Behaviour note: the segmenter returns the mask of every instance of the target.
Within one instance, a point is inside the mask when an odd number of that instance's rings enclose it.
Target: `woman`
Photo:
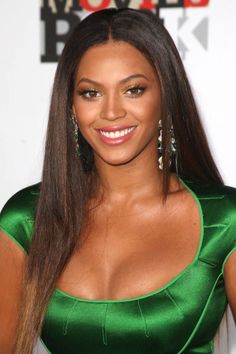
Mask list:
[[[178,53],[167,31],[151,12],[123,9],[108,9],[91,14],[78,25],[65,47],[56,72],[51,104],[42,183],[20,191],[8,201],[1,214],[1,296],[2,330],[0,336],[1,353],[31,353],[39,334],[52,354],[103,353],[213,353],[212,341],[225,311],[228,300],[236,318],[236,208],[236,189],[224,186],[208,147],[188,81]]]

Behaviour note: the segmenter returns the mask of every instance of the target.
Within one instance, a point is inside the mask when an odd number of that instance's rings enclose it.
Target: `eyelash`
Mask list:
[[[126,91],[136,90],[136,93],[131,93],[130,97],[135,97],[139,96],[143,94],[146,88],[146,87],[139,85],[135,85],[137,86],[133,86],[127,89]],[[78,92],[79,96],[81,96],[85,99],[90,100],[98,97],[95,96],[89,97],[87,97],[86,94],[95,93],[96,93],[99,91],[92,89],[90,90],[79,90]],[[141,90],[141,92],[137,93],[137,90]]]
[[[126,92],[132,90],[141,90],[141,93],[133,94],[135,95],[139,95],[143,94],[146,88],[146,87],[140,85],[136,85],[138,86],[135,86],[128,88]]]
[[[87,97],[86,94],[91,93],[96,93],[99,91],[95,90],[91,89],[92,90],[79,90],[78,92],[79,96],[81,96],[85,99],[91,100],[90,99],[96,98],[95,96],[91,97]]]

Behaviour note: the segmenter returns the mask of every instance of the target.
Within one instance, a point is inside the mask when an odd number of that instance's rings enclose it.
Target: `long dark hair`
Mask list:
[[[71,120],[71,112],[75,73],[81,58],[87,49],[93,46],[105,43],[110,40],[127,42],[137,48],[149,61],[155,69],[160,80],[161,90],[163,137],[163,157],[164,161],[163,180],[163,196],[168,194],[169,178],[171,173],[178,173],[182,178],[205,183],[223,183],[211,155],[187,77],[181,59],[175,46],[167,31],[159,20],[149,11],[143,11],[127,9],[109,9],[96,12],[86,17],[75,29],[65,46],[57,67],[52,95],[49,118],[45,156],[42,180],[37,209],[34,235],[27,263],[25,278],[24,291],[15,352],[19,354],[31,354],[36,340],[40,334],[48,302],[58,279],[78,243],[80,232],[88,212],[87,203],[96,190],[100,180],[94,164],[93,151],[82,135],[78,134],[81,154],[80,159],[76,153],[75,142]],[[172,164],[169,169],[170,149],[170,126],[173,125],[177,146],[177,164]]]

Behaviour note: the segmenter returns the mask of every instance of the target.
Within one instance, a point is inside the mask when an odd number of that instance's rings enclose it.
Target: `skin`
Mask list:
[[[17,323],[17,318],[19,311],[19,307],[21,291],[22,278],[25,262],[25,253],[6,235],[0,230],[0,300],[0,315],[1,321],[0,342],[1,354],[9,354],[13,353],[13,346]]]
[[[116,43],[90,49],[84,56],[80,64],[76,79],[76,87],[74,95],[74,104],[73,108],[83,135],[93,148],[95,155],[95,162],[102,180],[106,192],[115,199],[126,196],[130,198],[134,193],[133,181],[141,182],[141,186],[135,185],[136,195],[144,189],[149,190],[153,188],[156,192],[160,191],[159,179],[157,168],[156,140],[159,118],[160,120],[160,92],[158,79],[153,69],[140,52],[127,44]],[[137,125],[136,132],[132,140],[123,145],[119,145],[108,148],[94,133],[94,129],[109,125],[123,125]],[[154,174],[156,182],[150,184],[148,179],[145,187],[138,176],[133,175],[140,173],[137,165],[141,161],[147,163],[152,169],[146,177],[150,178],[150,172]],[[132,169],[133,176],[128,183],[120,184],[121,177]],[[118,82],[135,74],[145,75],[146,79],[142,77],[131,79],[122,85]],[[92,89],[98,92],[79,96],[79,90],[87,90]],[[101,85],[90,84],[84,81],[80,82],[84,78],[90,78],[96,81]],[[142,89],[130,91],[129,89],[138,85],[145,87],[145,94],[140,93]],[[120,58],[127,57],[126,49],[131,52],[132,60],[124,60]],[[92,95],[97,97],[88,100],[84,98]],[[112,184],[108,181],[112,180]]]
[[[73,107],[81,132],[94,150],[95,162],[101,181],[100,189],[104,194],[103,202],[91,212],[92,222],[89,229],[85,227],[80,236],[82,242],[69,261],[56,286],[65,292],[78,297],[90,299],[122,299],[140,296],[159,289],[168,283],[191,263],[197,252],[200,240],[200,216],[198,207],[192,196],[175,176],[171,177],[170,189],[165,205],[162,201],[161,188],[161,173],[158,168],[157,143],[157,123],[160,117],[161,98],[159,81],[154,69],[138,50],[125,42],[110,42],[91,48],[85,53],[78,67],[73,102]],[[22,275],[24,270],[25,254],[10,238],[0,231],[0,311],[1,321],[0,342],[1,354],[11,354],[19,303]],[[94,129],[109,125],[122,125],[136,125],[135,135],[128,141],[118,146],[107,146],[99,138]],[[225,282],[226,290],[233,313],[236,319],[236,252],[233,252],[225,265]],[[84,82],[81,78],[88,78],[100,84]],[[145,91],[130,88],[138,85],[145,87]],[[84,96],[79,91],[94,90]],[[138,77],[121,82],[131,76],[139,74]],[[91,207],[98,201],[92,200]]]
[[[171,180],[171,187],[165,206],[162,202],[161,185],[161,174],[158,168],[157,141],[157,130],[161,112],[161,100],[159,80],[154,69],[142,54],[134,47],[124,42],[111,42],[91,48],[86,52],[81,61],[76,75],[73,108],[82,134],[94,150],[95,162],[100,178],[104,198],[102,203],[93,212],[93,226],[85,230],[80,236],[84,241],[73,256],[59,280],[58,287],[75,296],[93,299],[114,299],[135,297],[155,290],[163,286],[186,267],[193,259],[197,251],[200,239],[200,226],[199,211],[192,197],[174,176]],[[111,125],[137,125],[135,132],[130,140],[120,145],[108,146],[100,140],[95,129]],[[145,91],[130,89],[138,86],[145,87]],[[186,222],[186,214],[190,216]],[[167,261],[171,258],[172,262]]]
[[[235,323],[236,323],[236,280],[235,282],[236,276],[236,252],[233,252],[232,254],[227,261],[225,265],[224,273],[225,285],[229,303],[233,314]]]
[[[68,277],[68,270],[63,274],[59,283],[76,296],[91,298],[123,298],[139,296],[163,286],[181,271],[193,260],[198,248],[200,237],[200,224],[199,211],[191,195],[172,177],[167,201],[164,207],[161,203],[160,171],[157,167],[157,124],[161,114],[161,100],[159,79],[154,69],[142,54],[128,43],[111,41],[106,44],[90,48],[81,60],[76,76],[73,109],[82,134],[94,150],[95,162],[101,181],[102,189],[105,195],[105,201],[94,214],[95,225],[92,231],[92,242],[88,239],[79,252],[81,259],[77,254],[67,266],[72,277]],[[117,124],[137,125],[134,137],[124,144],[108,147],[94,134],[94,129]],[[234,316],[236,312],[236,252],[234,252],[226,263],[225,272],[226,290]],[[68,281],[74,284],[73,278],[74,274],[80,283],[84,282],[83,290],[66,285]],[[124,84],[122,80],[136,74],[144,75],[145,79],[141,76],[128,80]],[[126,272],[130,261],[130,266],[134,265],[130,277]],[[135,249],[136,255],[131,262],[130,248]],[[88,271],[82,271],[78,279],[78,265]],[[144,91],[136,89],[129,89],[136,86],[146,87]],[[96,260],[94,264],[86,262],[87,257]],[[139,257],[141,268],[137,264],[137,252]],[[96,83],[88,82],[84,78],[96,81]],[[192,236],[191,238],[183,237],[184,233]],[[125,268],[121,266],[121,259],[124,260]],[[172,259],[172,266],[165,259]],[[98,268],[98,279],[94,276]],[[143,234],[148,241],[145,245]],[[148,281],[144,275],[150,274]],[[84,280],[90,276],[94,280]],[[142,241],[134,244],[138,238]],[[158,269],[159,278],[157,278],[156,269]],[[174,239],[168,235],[175,235]],[[131,235],[125,238],[122,235]],[[106,224],[106,232],[103,231]],[[94,293],[96,286],[98,291]],[[154,268],[155,272],[150,271]]]

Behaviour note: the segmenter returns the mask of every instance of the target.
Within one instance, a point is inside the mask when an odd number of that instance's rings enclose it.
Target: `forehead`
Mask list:
[[[149,76],[149,78],[155,79],[157,75],[154,68],[143,54],[134,46],[124,41],[112,41],[112,40],[105,43],[94,46],[88,49],[84,54],[81,59],[77,69],[77,77],[84,76],[84,75],[98,78],[103,77],[104,80],[109,75],[109,79],[118,77],[118,78],[131,75],[134,73],[142,73]]]

